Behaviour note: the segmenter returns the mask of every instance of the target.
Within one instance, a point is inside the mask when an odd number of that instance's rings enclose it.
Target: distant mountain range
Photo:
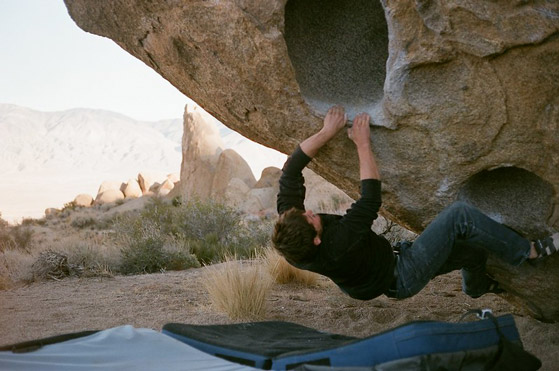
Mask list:
[[[46,171],[63,172],[111,172],[130,168],[137,173],[139,165],[146,170],[157,170],[171,172],[178,172],[180,168],[181,150],[182,119],[168,120],[149,123],[136,121],[123,115],[107,111],[86,109],[75,109],[59,112],[41,112],[12,105],[0,104],[0,174],[11,174],[21,172],[42,172]]]
[[[152,122],[138,121],[118,113],[101,110],[79,108],[57,112],[42,112],[10,104],[0,104],[0,212],[5,220],[11,221],[27,217],[41,217],[46,207],[60,207],[63,203],[71,201],[79,193],[90,193],[94,198],[100,182],[111,179],[125,181],[143,171],[162,174],[179,173],[182,158],[181,145],[183,126],[182,118]],[[285,156],[248,140],[222,125],[216,120],[225,148],[233,148],[246,159],[258,179],[261,169],[267,166],[281,166]]]

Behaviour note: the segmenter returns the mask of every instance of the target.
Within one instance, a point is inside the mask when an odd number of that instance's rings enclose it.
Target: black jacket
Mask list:
[[[373,179],[361,180],[361,198],[354,203],[344,216],[325,214],[319,214],[322,220],[323,230],[320,244],[315,255],[309,260],[304,262],[293,262],[296,267],[318,273],[328,277],[350,296],[357,299],[368,300],[376,297],[386,292],[392,282],[395,262],[393,251],[388,241],[371,230],[372,223],[377,218],[379,209],[381,205],[381,184],[379,180]],[[302,170],[312,160],[298,147],[285,163],[279,183],[280,187],[277,202],[278,212],[281,213],[293,207],[304,210],[305,187]]]

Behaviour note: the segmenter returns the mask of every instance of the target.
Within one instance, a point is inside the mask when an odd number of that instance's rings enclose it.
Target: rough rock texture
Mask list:
[[[559,3],[551,1],[422,0],[382,1],[356,0],[348,2],[329,0],[248,0],[151,2],[146,0],[110,1],[64,0],[72,17],[84,30],[110,38],[151,67],[223,123],[247,137],[285,153],[291,152],[298,142],[319,128],[327,105],[342,102],[351,114],[363,110],[371,113],[375,125],[371,138],[382,172],[384,188],[384,215],[420,232],[440,210],[457,198],[465,199],[532,238],[559,228]],[[559,259],[555,258],[535,272],[520,272],[498,264],[504,282],[511,282],[515,274],[525,278],[514,282],[517,292],[540,319],[559,320],[559,295],[549,295],[559,287]],[[357,159],[350,141],[342,134],[314,160],[312,168],[353,197],[358,195]]]

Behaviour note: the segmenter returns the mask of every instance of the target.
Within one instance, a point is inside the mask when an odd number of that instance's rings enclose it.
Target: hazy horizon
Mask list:
[[[53,1],[35,0],[8,0],[0,2],[0,42],[4,50],[0,62],[0,104],[11,104],[40,112],[53,113],[75,109],[85,109],[102,110],[123,115],[134,120],[151,122],[174,119],[182,120],[185,104],[196,104],[149,67],[122,49],[112,40],[85,32],[78,27],[70,17],[62,0]],[[39,188],[50,182],[43,174],[34,178],[31,174],[9,174],[0,172],[0,184],[16,189],[24,187]],[[257,155],[246,159],[253,169],[255,159],[263,162],[270,153],[273,159],[281,155],[264,149]],[[27,197],[40,203],[42,195],[36,192]],[[0,201],[1,216],[6,219],[6,198],[3,206]],[[9,198],[10,203],[18,203],[16,199]],[[278,166],[271,158],[270,166]],[[70,202],[76,194],[68,195]],[[61,205],[49,205],[56,208]]]

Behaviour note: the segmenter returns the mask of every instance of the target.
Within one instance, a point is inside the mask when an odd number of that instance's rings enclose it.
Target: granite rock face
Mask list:
[[[352,118],[358,111],[369,111],[374,123],[371,138],[383,178],[383,215],[419,232],[447,205],[458,198],[473,203],[497,219],[534,238],[559,229],[559,3],[547,1],[421,0],[384,1],[356,0],[342,2],[331,0],[248,0],[151,2],[146,0],[110,1],[64,0],[72,17],[83,30],[110,38],[152,68],[230,128],[258,142],[286,153],[319,128],[328,105],[343,103]],[[314,159],[311,168],[354,198],[358,196],[357,158],[351,142],[341,134]],[[537,317],[559,321],[559,295],[548,296],[559,288],[558,258],[552,259],[523,282],[544,281],[539,287],[527,283],[515,293],[522,298],[530,290],[528,306]],[[503,272],[503,281],[517,272],[497,264],[495,271]],[[547,270],[546,279],[537,275]]]

